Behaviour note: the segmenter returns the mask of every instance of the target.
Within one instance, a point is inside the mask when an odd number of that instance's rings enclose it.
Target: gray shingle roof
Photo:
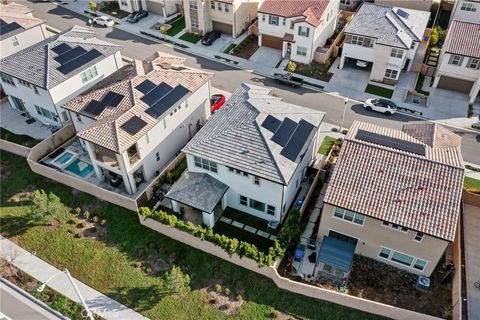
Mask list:
[[[421,41],[423,37],[428,21],[430,13],[423,11],[403,8],[393,7],[365,2],[358,10],[350,23],[346,27],[345,32],[369,37],[377,39],[377,43],[386,45],[399,47],[408,49],[413,41]],[[409,15],[407,18],[402,17],[401,10]]]
[[[212,212],[215,207],[221,199],[229,187],[213,177],[210,174],[185,171],[177,182],[172,187],[166,195],[167,198],[171,199],[195,208],[208,213]]]
[[[42,88],[49,89],[54,87],[75,75],[82,72],[104,58],[114,54],[120,50],[120,46],[95,38],[95,32],[87,28],[75,26],[69,30],[45,40],[7,57],[1,60],[1,72],[5,73],[33,84]],[[94,49],[98,50],[102,55],[67,74],[64,74],[56,69],[61,65],[53,59],[58,55],[51,49],[63,43],[66,43],[73,47],[79,46],[88,51]]]
[[[295,105],[286,103],[279,98],[269,95],[271,89],[244,83],[231,95],[227,102],[207,123],[182,150],[186,153],[199,156],[255,175],[282,184],[288,184],[300,161],[300,156],[293,161],[282,155],[283,147],[271,140],[274,133],[261,126],[267,115],[273,116],[281,122],[288,118],[298,124],[302,119],[314,126],[313,134],[317,131],[326,113]],[[308,145],[313,137],[312,133],[305,140],[300,142],[304,145]]]

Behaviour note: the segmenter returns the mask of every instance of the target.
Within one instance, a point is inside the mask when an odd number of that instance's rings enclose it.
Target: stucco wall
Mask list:
[[[426,11],[430,11],[431,5],[432,7],[433,0],[375,0],[375,3],[378,4],[386,5],[394,7],[400,7],[418,10]]]
[[[8,141],[1,139],[0,140],[0,150],[15,154],[22,157],[27,158],[28,154],[30,153],[30,148]]]
[[[0,58],[4,58],[12,54],[20,51],[49,37],[49,33],[45,30],[45,24],[40,25],[35,27],[24,31],[20,33],[15,35],[18,42],[18,46],[14,46],[12,39],[14,37],[2,38],[0,44],[1,48],[0,53]]]
[[[457,0],[455,4],[455,5],[450,21],[457,20],[465,21],[468,22],[479,23],[480,19],[480,3],[472,1],[464,0]],[[477,7],[475,12],[470,11],[460,10],[462,6],[463,3],[470,3]]]

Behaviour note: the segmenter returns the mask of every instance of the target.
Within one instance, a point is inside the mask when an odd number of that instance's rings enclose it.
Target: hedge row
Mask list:
[[[200,225],[196,226],[191,222],[187,221],[178,220],[176,216],[162,211],[156,211],[152,213],[148,207],[141,207],[139,213],[145,218],[150,218],[161,223],[193,235],[199,239],[209,241],[222,248],[231,256],[234,252],[241,257],[247,257],[256,261],[260,267],[267,265],[270,266],[277,260],[282,258],[285,250],[293,239],[299,238],[300,233],[300,213],[298,209],[291,210],[272,247],[270,247],[267,254],[259,250],[255,245],[233,238],[215,233],[211,230]]]

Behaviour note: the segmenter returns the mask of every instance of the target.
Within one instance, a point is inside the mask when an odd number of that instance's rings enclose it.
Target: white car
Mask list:
[[[106,27],[110,27],[114,26],[115,22],[110,18],[106,16],[101,16],[93,19],[93,23],[98,25]]]
[[[357,60],[356,65],[357,66],[361,68],[367,68],[368,64],[368,62],[363,60]]]
[[[389,116],[395,113],[397,108],[396,104],[392,101],[385,99],[367,99],[363,105],[366,110],[369,111],[375,111],[383,113],[388,116]]]

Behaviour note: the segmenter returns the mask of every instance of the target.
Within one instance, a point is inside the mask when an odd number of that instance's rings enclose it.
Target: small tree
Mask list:
[[[296,69],[296,63],[292,61],[289,61],[287,65],[287,71],[290,72],[294,72]]]
[[[43,190],[35,190],[32,194],[32,199],[31,197],[32,205],[28,217],[31,221],[42,224],[51,223],[54,219],[65,220],[67,216],[65,210],[65,206],[61,202],[59,197],[52,193],[48,194]]]
[[[429,42],[430,47],[434,47],[437,43],[439,39],[440,35],[439,25],[432,30],[430,37],[430,44]]]
[[[190,291],[190,279],[189,275],[183,272],[180,267],[174,265],[169,272],[165,273],[165,283],[167,289],[172,293],[184,294]]]

